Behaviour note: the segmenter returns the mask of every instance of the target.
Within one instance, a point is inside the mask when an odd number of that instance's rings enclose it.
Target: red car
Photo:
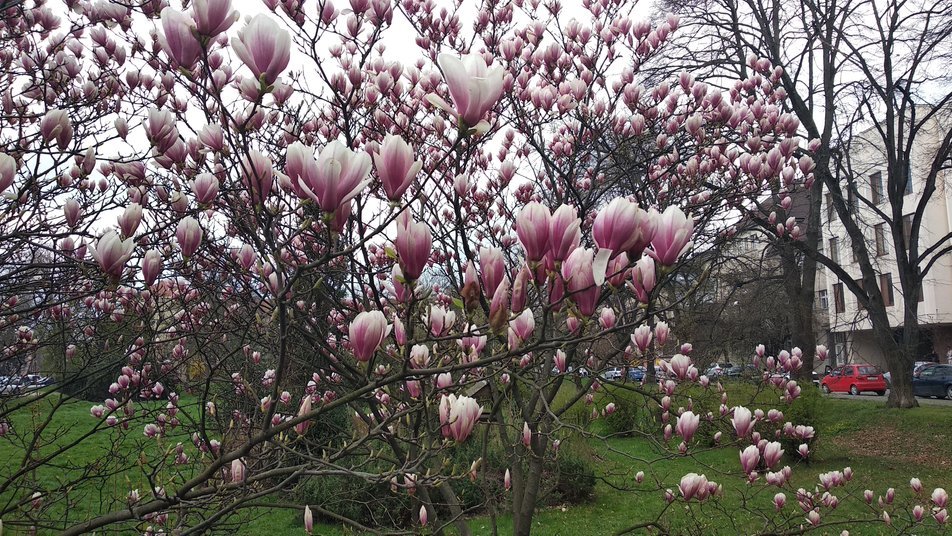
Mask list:
[[[880,395],[886,394],[887,384],[881,370],[874,366],[866,364],[851,364],[834,369],[831,373],[822,379],[821,388],[824,393],[837,392],[848,392],[853,395],[857,395],[865,391],[872,391]]]

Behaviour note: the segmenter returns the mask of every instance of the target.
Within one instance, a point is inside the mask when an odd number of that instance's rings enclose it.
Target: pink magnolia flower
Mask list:
[[[690,358],[682,354],[677,354],[671,358],[668,364],[671,371],[680,379],[687,377],[689,370],[692,366]]]
[[[191,257],[197,250],[203,238],[203,231],[197,220],[189,216],[187,216],[180,221],[176,229],[176,239],[184,257]]]
[[[917,494],[921,493],[922,489],[923,489],[921,481],[919,478],[914,477],[910,479],[910,486],[913,491]]]
[[[304,526],[306,531],[309,535],[313,533],[313,527],[314,523],[312,511],[310,509],[306,504],[304,512]]]
[[[522,442],[527,449],[531,443],[532,433],[530,428],[528,422],[524,422],[524,426],[522,432]]]
[[[656,323],[654,330],[654,335],[658,346],[663,347],[666,342],[670,332],[669,326],[666,322],[660,321]]]
[[[605,307],[601,309],[599,316],[599,322],[600,326],[604,329],[609,329],[613,328],[617,320],[615,312],[611,307]]]
[[[509,322],[510,327],[521,342],[528,341],[531,337],[535,327],[535,323],[534,316],[531,309],[526,309],[515,318]]]
[[[4,153],[0,153],[0,194],[3,194],[5,190],[12,185],[19,167],[16,160],[12,157]]]
[[[132,237],[137,229],[143,217],[143,210],[141,205],[137,203],[131,203],[117,219],[122,236],[127,237]]]
[[[567,369],[567,356],[563,350],[559,349],[556,353],[554,357],[554,364],[556,368],[560,374],[564,373]]]
[[[419,519],[421,526],[426,526],[428,522],[428,513],[425,505],[421,505],[419,513]]]
[[[76,227],[78,224],[82,215],[82,208],[80,204],[76,199],[70,198],[64,203],[64,216],[67,224],[71,229]]]
[[[700,501],[706,498],[709,493],[708,485],[709,483],[705,475],[699,475],[695,473],[687,473],[681,480],[679,486],[679,490],[686,501],[689,501],[696,496]]]
[[[948,503],[948,495],[945,489],[941,488],[935,488],[931,495],[931,499],[934,505],[939,508],[945,508]]]
[[[669,266],[675,264],[680,256],[690,248],[694,225],[693,218],[684,214],[679,208],[672,205],[665,210],[659,221],[657,230],[651,242],[652,249],[648,253],[662,265]]]
[[[740,452],[740,462],[745,473],[749,475],[756,469],[760,459],[760,452],[756,445],[750,445]]]
[[[652,257],[645,255],[637,262],[631,272],[632,276],[632,286],[638,300],[642,303],[646,303],[650,300],[650,295],[656,284],[656,277],[655,262]]]
[[[180,66],[186,69],[191,69],[195,64],[201,53],[201,45],[195,35],[196,28],[193,20],[181,12],[170,7],[166,7],[162,11],[160,17],[163,31],[158,36],[159,42],[166,54]]]
[[[155,281],[162,270],[163,260],[161,252],[157,250],[148,250],[144,256],[141,265],[142,275],[146,286],[151,286]]]
[[[784,493],[777,492],[774,497],[773,501],[776,508],[779,512],[783,508],[786,502],[786,497]]]
[[[99,240],[92,250],[92,256],[98,263],[103,272],[115,278],[119,278],[122,274],[126,263],[131,256],[135,243],[131,238],[124,240],[120,239],[119,235],[113,231],[107,231]]]
[[[387,322],[386,316],[380,311],[367,311],[359,313],[349,325],[349,339],[354,356],[359,362],[368,362],[390,332],[391,327]]]
[[[218,196],[220,184],[217,178],[212,173],[203,173],[196,176],[195,180],[191,184],[192,191],[194,192],[196,200],[199,204],[206,205],[211,204]]]
[[[438,58],[438,63],[443,72],[452,99],[455,105],[455,110],[439,97],[435,95],[428,95],[430,102],[456,116],[462,126],[479,130],[487,130],[489,125],[481,126],[481,121],[497,102],[503,91],[504,71],[502,67],[498,66],[491,69],[487,66],[485,59],[480,54],[470,54],[460,59],[447,54],[441,54]]]
[[[287,31],[281,28],[269,17],[261,13],[252,18],[248,24],[238,32],[238,37],[232,39],[231,44],[236,54],[258,79],[269,85],[274,84],[278,77],[288,65],[290,58],[290,36]]]
[[[50,110],[42,118],[39,125],[41,137],[47,142],[56,139],[57,147],[61,150],[66,150],[71,142],[73,134],[73,128],[68,114],[66,110]]]
[[[601,286],[605,280],[605,273],[611,251],[604,249],[600,249],[597,254],[593,250],[585,248],[576,248],[563,263],[561,270],[561,274],[569,293],[569,297],[576,305],[580,313],[585,316],[590,316],[594,314],[596,305],[601,294]]]
[[[516,218],[515,230],[526,253],[527,260],[531,262],[540,262],[549,250],[549,239],[551,215],[548,208],[537,202],[533,201],[525,205]]]
[[[630,252],[634,255],[640,255],[644,245],[652,238],[645,233],[653,231],[653,227],[646,224],[644,220],[650,220],[650,216],[636,204],[623,197],[617,197],[597,214],[592,229],[592,236],[597,245],[601,248],[612,250],[614,256],[624,252]]]
[[[769,442],[764,449],[764,459],[765,465],[769,468],[773,468],[780,460],[784,452],[779,442]]]
[[[412,183],[416,175],[422,167],[422,161],[413,159],[414,155],[412,148],[399,136],[387,135],[379,151],[373,155],[373,160],[376,171],[388,199],[392,201],[399,200]]]
[[[230,475],[231,473],[231,481],[234,483],[240,483],[244,481],[246,473],[246,468],[245,464],[241,458],[232,461]]]
[[[564,261],[570,253],[577,249],[581,240],[581,221],[578,217],[576,209],[568,205],[561,205],[553,213],[549,221],[549,242],[552,259],[557,262]]]
[[[192,5],[192,16],[198,34],[211,38],[215,37],[222,33],[226,32],[239,17],[238,11],[231,10],[231,0],[193,0]]]
[[[693,437],[698,428],[700,420],[700,416],[695,414],[691,411],[686,411],[677,418],[676,431],[683,439],[685,443],[689,443]]]
[[[824,345],[817,345],[816,350],[816,354],[817,358],[821,361],[825,361],[828,356],[828,348]]]
[[[293,184],[296,181],[302,197],[308,198],[316,202],[325,213],[334,213],[347,205],[371,181],[367,178],[371,164],[371,158],[365,153],[356,154],[335,139],[324,147],[315,162],[310,149],[296,142],[288,148],[286,171]]]
[[[493,297],[490,303],[490,311],[489,320],[490,326],[496,333],[501,333],[506,326],[509,315],[509,310],[507,306],[509,299],[509,283],[505,276],[493,294]]]
[[[510,490],[511,488],[511,477],[510,470],[507,468],[504,475],[504,487],[506,491]]]
[[[739,438],[743,438],[750,434],[753,429],[754,423],[750,410],[745,407],[738,406],[734,408],[732,420],[733,426],[738,437]]]
[[[481,247],[479,251],[479,256],[482,284],[486,297],[491,300],[494,296],[497,289],[505,277],[506,271],[503,254],[500,249],[492,247]]]
[[[396,238],[394,242],[403,276],[408,281],[415,281],[420,277],[428,262],[432,246],[432,237],[428,227],[423,223],[416,222],[408,217],[402,222],[398,221]]]
[[[482,408],[474,398],[462,396],[450,395],[441,397],[440,416],[441,424],[447,428],[446,436],[457,442],[463,442],[469,437],[482,412]]]
[[[450,330],[455,323],[456,319],[456,313],[451,310],[448,311],[441,306],[434,305],[429,308],[426,318],[426,322],[430,327],[430,331],[433,336],[441,336]]]
[[[527,265],[523,265],[516,276],[512,288],[511,309],[513,313],[521,313],[525,308],[528,295],[528,287],[532,279],[532,274]]]

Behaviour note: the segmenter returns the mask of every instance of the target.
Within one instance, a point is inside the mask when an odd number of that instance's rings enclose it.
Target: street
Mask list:
[[[831,393],[825,396],[832,398],[848,400],[860,400],[864,401],[885,403],[889,393],[881,397],[870,392],[864,392],[857,396],[853,396],[847,393]],[[952,400],[946,399],[941,399],[916,397],[920,405],[952,406]]]

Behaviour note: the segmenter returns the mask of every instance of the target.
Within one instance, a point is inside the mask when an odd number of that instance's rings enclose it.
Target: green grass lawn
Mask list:
[[[725,487],[724,497],[699,507],[675,502],[664,517],[672,533],[700,530],[708,534],[745,534],[765,528],[744,511],[769,507],[775,488],[756,494],[749,504],[740,504],[734,491],[745,486],[739,468],[737,447],[704,450],[693,459],[676,457],[644,466],[631,459],[656,459],[658,455],[649,441],[633,438],[618,438],[605,441],[591,439],[598,481],[593,499],[589,503],[541,508],[535,518],[536,532],[547,535],[611,534],[626,527],[652,520],[664,509],[663,488],[676,488],[682,474],[702,471]],[[810,465],[795,467],[793,486],[811,489],[817,485],[817,474],[851,465],[859,494],[865,486],[882,495],[890,485],[908,497],[910,476],[920,477],[927,491],[940,486],[952,491],[952,408],[926,406],[911,410],[890,410],[874,402],[824,399],[820,403],[819,438]],[[136,448],[150,456],[188,438],[166,437],[161,443],[145,439],[139,431],[128,434],[110,432],[93,434],[50,465],[31,474],[38,488],[51,489],[79,475],[94,460],[107,464],[110,449],[129,451]],[[109,476],[85,484],[85,488],[71,491],[69,508],[54,512],[73,523],[120,506],[112,499],[133,488],[147,489],[148,466],[104,468]],[[89,416],[88,402],[65,404],[47,426],[44,442],[31,454],[35,457],[47,455],[60,445],[82,438],[97,421]],[[240,534],[303,534],[300,510],[258,508],[235,533]],[[25,458],[22,446],[8,440],[0,440],[0,456],[5,462],[1,475],[6,475]],[[12,421],[15,429],[25,430],[45,423],[43,405],[17,414]],[[857,501],[844,501],[833,516],[842,518],[857,514],[874,517],[881,511],[867,509]],[[0,494],[0,504],[9,505],[30,496],[33,490],[17,489]],[[468,520],[474,534],[493,534],[489,518],[477,516]],[[853,534],[886,534],[883,524],[849,527]],[[803,519],[792,492],[786,489],[789,516]],[[322,525],[319,534],[353,534],[346,528]],[[913,534],[940,534],[934,522],[929,520]],[[505,515],[498,520],[500,534],[511,533],[511,520]],[[641,486],[634,483],[634,474],[641,469],[648,475]],[[841,487],[834,492],[842,497],[845,492]]]

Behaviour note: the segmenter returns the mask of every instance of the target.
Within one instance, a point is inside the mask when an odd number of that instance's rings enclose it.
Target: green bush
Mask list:
[[[596,479],[592,461],[589,457],[579,453],[572,448],[564,452],[560,452],[556,460],[556,468],[557,472],[554,491],[559,501],[566,503],[580,503],[591,499],[594,494]]]
[[[814,426],[815,436],[806,442],[812,451],[819,435],[820,406],[823,400],[819,390],[812,385],[802,385],[800,396],[791,404],[783,409],[786,422],[790,422],[795,426],[799,425]],[[799,445],[805,442],[795,438],[784,436],[781,443],[787,455],[794,459],[799,459],[797,452]]]
[[[315,505],[333,513],[369,526],[407,526],[411,518],[411,499],[406,493],[392,493],[387,484],[368,482],[362,479],[342,476],[320,476],[304,479],[298,487],[298,494],[300,499],[310,505]],[[329,522],[338,522],[333,519],[324,519]]]
[[[660,430],[659,423],[660,410],[658,405],[654,400],[647,397],[642,393],[622,388],[606,389],[605,395],[599,400],[599,406],[604,407],[609,403],[615,403],[615,411],[601,419],[602,432],[607,435],[624,436],[631,436],[635,431],[650,432]]]

